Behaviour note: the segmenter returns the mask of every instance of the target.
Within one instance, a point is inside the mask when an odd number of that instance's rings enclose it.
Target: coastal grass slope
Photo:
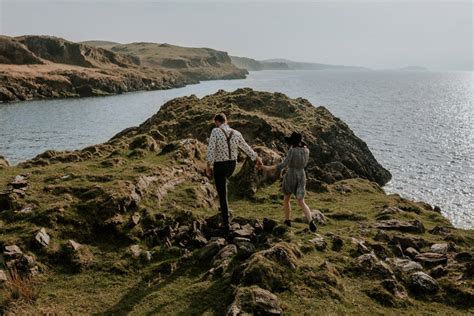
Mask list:
[[[0,245],[3,252],[0,295],[3,313],[96,314],[231,315],[250,314],[468,314],[473,312],[473,265],[474,231],[456,229],[431,205],[385,194],[379,183],[387,182],[390,174],[373,159],[365,143],[352,133],[348,127],[323,108],[314,108],[305,99],[291,99],[282,94],[241,89],[233,92],[220,92],[200,99],[194,96],[175,99],[169,102],[154,116],[138,127],[125,130],[106,143],[71,152],[47,152],[18,166],[0,165]],[[295,204],[292,228],[282,225],[281,194],[277,175],[266,176],[256,172],[252,162],[242,157],[230,185],[234,187],[230,199],[232,214],[232,237],[229,242],[223,238],[213,184],[204,176],[206,146],[204,141],[212,126],[212,113],[217,110],[227,112],[231,125],[240,128],[268,165],[279,161],[285,150],[280,136],[291,130],[301,130],[314,152],[308,174],[307,202],[319,224],[317,233],[311,233]],[[13,270],[19,275],[29,294],[15,286]],[[344,148],[353,161],[338,153],[339,148]],[[318,147],[327,150],[327,156],[319,156]]]

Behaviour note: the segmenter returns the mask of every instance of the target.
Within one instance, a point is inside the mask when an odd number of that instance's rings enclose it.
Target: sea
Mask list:
[[[158,111],[165,102],[177,97],[194,94],[200,97],[214,93],[220,89],[231,91],[245,86],[262,91],[282,92],[292,97],[302,97],[307,99],[315,106],[324,106],[348,124],[355,134],[365,141],[378,161],[391,172],[393,178],[384,188],[387,193],[397,193],[404,197],[439,206],[444,214],[457,228],[474,229],[474,79],[472,71],[443,72],[439,71],[359,71],[269,70],[251,72],[246,79],[207,81],[194,85],[168,90],[129,93],[116,96],[22,102],[9,104],[0,104],[0,154],[4,156],[13,164],[29,159],[47,150],[72,150],[103,142],[125,128],[138,125]]]

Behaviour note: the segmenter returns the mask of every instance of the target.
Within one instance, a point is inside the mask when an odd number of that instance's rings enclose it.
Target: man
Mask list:
[[[216,115],[214,119],[216,127],[212,131],[209,141],[207,156],[207,165],[206,174],[210,177],[214,170],[214,176],[216,188],[219,197],[220,207],[224,229],[226,233],[230,232],[227,192],[227,180],[233,173],[235,169],[238,152],[238,148],[242,149],[251,159],[257,163],[257,166],[262,166],[262,161],[255,152],[246,142],[240,132],[229,127],[225,114],[221,113]]]

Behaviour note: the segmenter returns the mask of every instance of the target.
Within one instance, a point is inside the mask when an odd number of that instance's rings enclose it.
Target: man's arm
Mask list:
[[[259,157],[258,156],[258,155],[246,142],[241,134],[239,132],[238,147],[240,148],[250,157],[252,161],[255,161],[256,159],[257,165],[257,166],[261,166],[262,164],[261,158]]]
[[[209,177],[212,173],[212,166],[215,160],[215,151],[217,139],[216,133],[214,128],[213,130],[210,137],[208,146],[206,158],[207,164],[206,172]]]

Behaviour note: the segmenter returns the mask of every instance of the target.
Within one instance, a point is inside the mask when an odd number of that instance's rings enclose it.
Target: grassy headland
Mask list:
[[[48,36],[31,36],[14,37],[0,36],[0,102],[7,102],[37,99],[92,96],[109,95],[141,90],[170,89],[205,80],[245,78],[247,72],[232,65],[227,53],[207,48],[186,48],[165,44],[141,43],[113,46],[113,42],[93,41],[89,45],[82,43],[76,43],[60,38]],[[106,48],[97,47],[92,45],[102,45]],[[114,51],[117,46],[119,52]]]
[[[291,99],[282,94],[241,89],[230,93],[222,91],[200,99],[194,96],[179,98],[166,103],[158,113],[138,127],[125,130],[106,143],[72,152],[47,152],[18,166],[0,168],[0,222],[5,280],[1,293],[4,313],[103,314],[223,315],[258,314],[468,314],[473,312],[473,260],[474,231],[456,229],[436,209],[425,203],[416,203],[394,195],[386,195],[381,187],[390,179],[390,173],[377,163],[363,141],[356,137],[345,124],[321,107],[315,108],[305,99]],[[212,127],[211,117],[217,111],[224,111],[230,119],[231,125],[239,129],[268,165],[279,161],[285,150],[283,135],[294,129],[302,132],[311,147],[307,200],[320,224],[317,233],[311,233],[294,204],[294,224],[290,229],[282,224],[281,196],[278,179],[257,173],[252,162],[243,158],[231,183],[231,205],[234,238],[230,243],[222,239],[213,184],[204,175],[205,140]],[[11,279],[12,271],[18,271],[30,291],[20,290]]]

